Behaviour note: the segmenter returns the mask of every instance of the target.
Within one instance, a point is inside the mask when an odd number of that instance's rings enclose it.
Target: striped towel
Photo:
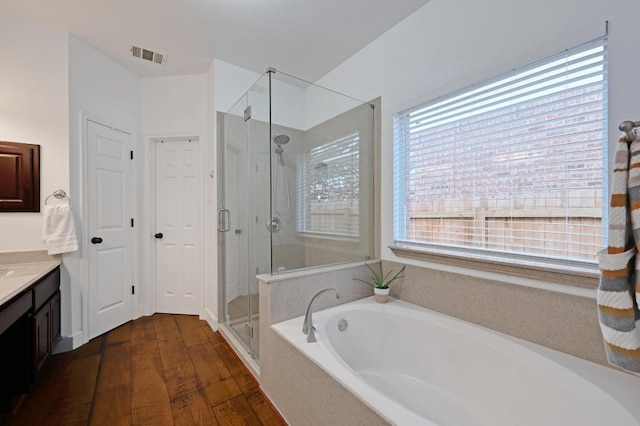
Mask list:
[[[638,282],[640,275],[640,263],[636,252],[640,245],[640,189],[640,141],[636,139],[630,144],[624,136],[619,142],[616,150],[614,174],[611,191],[611,201],[609,213],[609,225],[608,248],[598,253],[599,265],[601,274],[597,297],[599,322],[604,340],[607,359],[611,364],[636,373],[640,373],[640,316],[637,302],[640,298]]]

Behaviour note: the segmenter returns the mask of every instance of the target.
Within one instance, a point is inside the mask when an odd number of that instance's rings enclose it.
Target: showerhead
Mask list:
[[[278,145],[278,147],[282,147],[280,146],[288,143],[290,139],[289,136],[288,136],[284,134],[280,134],[273,137],[273,139],[274,143]]]

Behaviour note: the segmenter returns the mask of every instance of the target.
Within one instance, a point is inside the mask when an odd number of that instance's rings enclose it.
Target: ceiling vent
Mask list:
[[[167,55],[162,53],[155,52],[141,47],[132,45],[130,49],[132,56],[151,62],[159,64],[165,64],[166,62]]]

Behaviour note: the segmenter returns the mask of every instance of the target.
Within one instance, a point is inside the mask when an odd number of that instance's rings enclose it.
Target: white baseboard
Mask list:
[[[218,331],[219,327],[218,321],[217,319],[209,309],[205,307],[203,313],[201,317],[202,320],[205,320],[214,331]]]
[[[52,353],[56,354],[70,351],[80,346],[84,343],[82,340],[83,334],[81,330],[70,336],[63,336],[54,349]]]

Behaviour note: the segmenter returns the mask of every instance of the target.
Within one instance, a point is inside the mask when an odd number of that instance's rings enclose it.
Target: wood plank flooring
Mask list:
[[[286,425],[245,367],[221,336],[194,316],[156,314],[135,320],[91,341],[76,350],[54,356],[25,401],[16,417],[6,420],[5,425],[280,425]]]

